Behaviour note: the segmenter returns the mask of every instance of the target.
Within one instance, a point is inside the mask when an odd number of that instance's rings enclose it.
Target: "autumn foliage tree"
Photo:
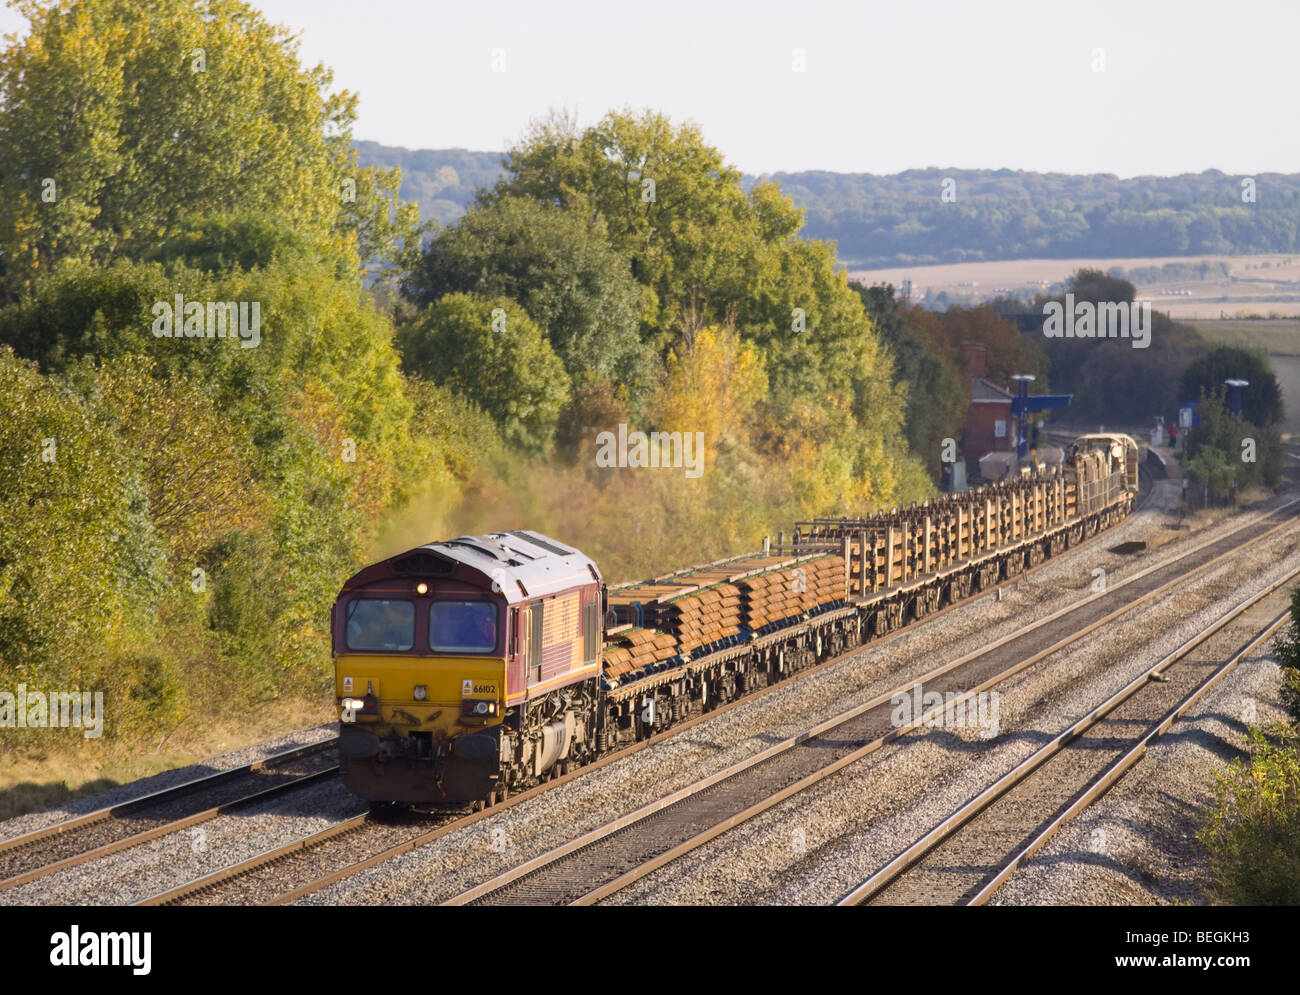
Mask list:
[[[868,505],[924,495],[929,486],[903,435],[905,394],[894,382],[892,356],[882,345],[860,300],[837,267],[833,246],[799,237],[804,216],[774,183],[759,183],[746,192],[739,173],[692,123],[675,125],[661,113],[612,112],[587,129],[556,113],[536,123],[506,155],[507,175],[485,201],[525,196],[603,225],[613,246],[629,260],[631,273],[643,288],[641,339],[647,349],[667,362],[671,350],[680,358],[695,328],[729,325],[761,355],[768,386],[756,409],[755,437],[763,457],[786,469],[802,462],[808,510],[864,510]]]
[[[706,452],[715,454],[751,446],[754,413],[766,394],[767,380],[762,353],[751,343],[742,341],[734,328],[708,326],[697,331],[689,341],[669,352],[663,384],[653,397],[650,413],[653,425],[664,432],[702,432]]]
[[[317,242],[350,253],[356,264],[373,259],[398,260],[419,235],[416,208],[396,201],[397,173],[359,167],[350,143],[357,96],[346,92],[329,93],[333,74],[321,65],[307,70],[299,64],[296,39],[288,29],[269,24],[256,9],[238,0],[160,0],[145,7],[125,0],[21,0],[15,6],[30,22],[29,32],[0,51],[0,237],[5,252],[0,294],[12,298],[60,258],[103,262],[118,254],[137,255],[174,236],[198,215],[251,210],[284,219]]]

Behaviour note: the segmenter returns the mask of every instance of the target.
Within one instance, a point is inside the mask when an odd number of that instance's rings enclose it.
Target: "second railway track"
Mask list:
[[[1206,631],[1190,639],[958,809],[843,898],[838,904],[983,904],[1067,822],[1108,790],[1140,759],[1146,748],[1288,618],[1289,584],[1300,575],[1299,569],[1228,610]]]

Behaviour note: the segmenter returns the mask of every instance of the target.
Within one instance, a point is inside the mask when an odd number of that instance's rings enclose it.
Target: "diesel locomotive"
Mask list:
[[[1060,467],[1031,466],[998,484],[870,517],[811,520],[760,552],[609,589],[595,561],[574,547],[532,531],[517,530],[429,543],[367,567],[346,581],[333,607],[332,628],[342,779],[352,792],[378,807],[396,802],[421,808],[480,807],[778,680],[993,586],[1085,540],[1128,515],[1138,488],[1139,446],[1126,434],[1096,434],[1076,438]]]

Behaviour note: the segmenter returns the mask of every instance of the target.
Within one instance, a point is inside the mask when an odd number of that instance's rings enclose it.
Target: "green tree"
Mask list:
[[[39,678],[42,687],[91,687],[101,679],[120,689],[108,662],[130,637],[149,623],[155,597],[163,584],[161,550],[148,516],[148,500],[138,462],[90,406],[5,348],[0,348],[0,464],[6,468],[0,479],[0,680],[4,683]]]
[[[1202,392],[1198,413],[1199,424],[1187,433],[1184,472],[1190,478],[1207,486],[1211,497],[1221,502],[1234,490],[1263,483],[1273,487],[1280,479],[1283,455],[1280,437],[1276,429],[1257,426],[1227,410],[1224,400],[1224,388],[1209,394]]]
[[[516,194],[569,210],[587,220],[602,220],[614,245],[630,260],[633,276],[650,290],[647,323],[652,331],[667,332],[676,324],[682,304],[694,295],[707,300],[730,273],[733,287],[742,262],[737,254],[755,232],[755,218],[740,183],[741,172],[726,164],[721,153],[705,143],[697,126],[686,124],[675,128],[665,116],[649,111],[610,113],[596,125],[579,133],[573,120],[555,115],[534,123],[521,141],[509,149],[505,160],[509,176],[498,183],[493,198]]]
[[[396,202],[397,176],[358,166],[350,144],[357,99],[349,92],[328,93],[332,74],[323,67],[301,68],[294,36],[239,0],[158,0],[143,9],[127,0],[18,0],[17,9],[30,20],[30,32],[0,53],[0,186],[0,243],[6,261],[0,293],[13,297],[30,286],[35,276],[59,259],[106,260],[120,253],[141,254],[174,236],[196,215],[247,210],[279,217],[319,244],[351,252],[355,260],[394,260],[419,239],[416,209]]]
[[[516,302],[504,297],[491,298],[465,293],[447,294],[426,309],[419,321],[400,330],[403,364],[409,374],[429,379],[451,389],[492,416],[506,441],[538,455],[550,450],[559,416],[569,398],[570,381],[561,362],[535,322]]]
[[[1051,364],[1051,386],[1055,392],[1075,395],[1065,418],[1114,424],[1148,423],[1156,414],[1172,419],[1180,401],[1179,380],[1184,369],[1205,352],[1205,344],[1194,328],[1172,321],[1165,312],[1151,311],[1149,346],[1134,349],[1130,339],[1050,338],[1043,337],[1041,320],[1028,335],[1041,344]],[[1132,282],[1087,267],[1076,272],[1066,284],[1076,302],[1133,304],[1136,291]],[[1053,298],[1041,297],[1023,310],[1040,317],[1048,300],[1064,303],[1063,294]]]
[[[354,278],[340,280],[332,261],[300,256],[249,269],[203,273],[174,258],[168,265],[119,261],[103,268],[67,261],[37,283],[27,300],[0,312],[0,341],[10,342],[51,369],[76,376],[84,397],[106,388],[86,381],[77,359],[98,360],[124,394],[103,404],[105,421],[154,418],[122,429],[150,474],[141,488],[156,499],[166,544],[177,557],[194,558],[210,575],[210,624],[229,652],[266,679],[270,662],[306,678],[325,657],[318,630],[339,582],[357,563],[378,517],[419,469],[407,426],[411,411],[393,342],[393,327]],[[175,292],[192,301],[234,301],[257,306],[260,326],[256,347],[243,347],[252,338],[155,337],[153,305],[172,302]],[[190,523],[186,500],[216,500],[230,485],[240,488],[239,499],[211,512],[206,523]],[[266,522],[246,539],[222,536],[222,521],[235,528]],[[187,467],[204,495],[176,495]],[[263,590],[255,608],[244,605],[231,591]],[[253,515],[243,501],[259,492],[266,497]],[[246,462],[252,484],[245,491],[236,464]],[[152,387],[140,377],[146,369],[161,383]]]
[[[405,293],[419,306],[429,305],[449,293],[463,292],[512,298],[541,326],[571,377],[615,378],[624,383],[645,381],[644,353],[638,335],[641,289],[631,275],[628,261],[608,244],[602,223],[526,198],[507,196],[469,210],[454,226],[442,230],[430,242],[420,262],[404,283]]]
[[[276,261],[284,262],[299,259],[322,261],[329,257],[322,247],[279,217],[245,211],[234,214],[203,216],[183,225],[177,233],[155,249],[145,252],[142,257],[146,261],[159,261],[172,268],[179,264],[208,273],[218,273],[232,269],[249,269],[265,267]],[[346,257],[339,255],[339,279],[347,279]]]
[[[99,410],[106,413],[119,438],[141,458],[151,521],[175,571],[187,578],[200,558],[216,540],[229,531],[260,529],[266,522],[265,498],[252,476],[255,457],[246,427],[221,416],[210,393],[192,379],[174,373],[165,378],[155,376],[151,359],[128,355],[104,364],[94,375],[93,384]]]
[[[1300,755],[1295,734],[1282,726],[1272,743],[1261,730],[1251,730],[1251,755],[1247,764],[1235,759],[1226,772],[1216,774],[1215,803],[1197,837],[1209,848],[1213,899],[1229,905],[1270,905],[1293,906],[1300,903]]]
[[[907,437],[911,450],[928,464],[933,479],[939,479],[942,439],[960,437],[969,399],[969,389],[959,360],[954,360],[951,350],[931,350],[913,328],[917,314],[899,309],[892,286],[886,284],[869,287],[854,282],[853,287],[860,297],[879,335],[894,357],[895,380],[905,386],[907,392],[906,413]]]
[[[904,397],[893,377],[892,356],[883,348],[861,303],[838,268],[833,245],[799,238],[803,215],[775,184],[759,182],[746,194],[738,171],[690,124],[675,126],[660,113],[611,112],[595,126],[580,131],[571,119],[555,115],[536,123],[506,157],[507,175],[485,200],[522,195],[603,223],[615,247],[631,260],[633,275],[643,286],[643,341],[661,357],[680,345],[688,350],[701,327],[730,325],[763,350],[769,391],[757,414],[756,436],[768,454],[786,462],[794,449],[813,454],[836,484],[816,487],[816,500],[859,511],[868,503],[923,496],[927,487],[903,435]]]
[[[1223,392],[1226,379],[1241,379],[1249,382],[1249,386],[1241,388],[1241,407],[1243,417],[1254,425],[1266,427],[1278,424],[1283,420],[1284,412],[1281,391],[1266,355],[1237,346],[1219,345],[1210,349],[1208,353],[1188,365],[1183,374],[1180,384],[1181,400],[1194,400],[1203,393]]]
[[[151,331],[155,303],[172,302],[177,291],[202,299],[207,298],[206,283],[192,279],[184,288],[169,278],[161,265],[118,260],[102,267],[88,262],[68,260],[56,265],[35,282],[22,302],[0,309],[0,343],[8,344],[19,356],[37,362],[45,372],[59,372],[80,357],[105,358],[129,354],[144,354],[157,349]]]

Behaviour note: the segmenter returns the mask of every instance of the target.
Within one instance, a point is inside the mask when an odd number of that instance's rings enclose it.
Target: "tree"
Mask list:
[[[1076,301],[1085,300],[1095,304],[1103,302],[1133,302],[1137,293],[1134,284],[1127,280],[1110,276],[1101,270],[1094,268],[1083,268],[1074,273],[1067,283],[1068,290],[1075,296]]]
[[[909,447],[930,466],[932,480],[939,477],[939,459],[943,439],[960,437],[969,400],[969,392],[960,352],[951,348],[942,335],[943,318],[918,309],[903,310],[899,308],[892,286],[886,284],[869,287],[854,282],[853,287],[860,296],[875,327],[894,357],[895,381],[906,386],[906,422]],[[934,341],[934,346],[927,344],[927,337]]]
[[[570,382],[562,364],[536,324],[518,304],[504,297],[490,298],[464,293],[448,294],[427,308],[418,322],[401,330],[400,344],[406,373],[434,381],[478,405],[493,418],[506,441],[541,455],[550,449],[559,415],[569,398]]]
[[[742,342],[734,329],[709,326],[698,331],[689,346],[669,352],[664,380],[652,403],[651,415],[655,425],[670,432],[702,432],[706,449],[712,451],[746,445],[750,442],[754,411],[766,394],[767,380],[762,356],[752,343]]]
[[[1151,310],[1148,346],[1135,349],[1131,340],[1119,338],[1046,338],[1035,332],[1051,364],[1053,390],[1075,395],[1066,418],[1107,423],[1144,423],[1160,414],[1172,419],[1180,400],[1178,382],[1184,368],[1204,352],[1205,345],[1196,329],[1172,321],[1166,313]],[[1135,287],[1130,281],[1092,269],[1081,269],[1066,283],[1077,304],[1086,301],[1093,304],[1116,303],[1148,308],[1150,303],[1135,302]],[[1064,303],[1063,294],[1054,298],[1040,297],[1026,310],[1041,315],[1049,299]]]
[[[755,429],[769,454],[788,462],[792,446],[809,453],[836,453],[836,484],[818,492],[839,506],[861,511],[865,502],[889,501],[925,493],[902,431],[904,398],[894,383],[891,355],[883,348],[861,303],[838,268],[833,245],[799,238],[804,216],[774,183],[758,183],[746,194],[738,171],[689,123],[675,126],[661,113],[612,112],[594,126],[581,131],[573,120],[556,115],[539,122],[507,153],[507,174],[485,201],[524,196],[603,224],[615,248],[631,260],[633,276],[642,284],[645,303],[642,340],[661,357],[677,347],[689,349],[698,330],[713,325],[734,325],[742,339],[761,348],[770,386]]]
[[[117,254],[142,254],[175,235],[196,215],[247,210],[279,217],[322,246],[347,250],[356,262],[393,258],[418,237],[416,211],[395,201],[398,176],[358,167],[350,145],[357,98],[348,92],[328,93],[332,74],[323,67],[301,68],[294,36],[239,0],[158,0],[143,11],[129,0],[20,0],[16,7],[30,20],[29,34],[0,53],[0,182],[7,193],[0,201],[0,244],[7,264],[0,293],[12,298],[29,287],[34,277],[59,259],[106,260]]]
[[[69,260],[36,282],[26,301],[0,311],[0,339],[54,371],[76,378],[83,397],[93,397],[98,385],[85,382],[82,359],[106,365],[108,380],[124,393],[97,413],[110,423],[123,419],[131,450],[151,474],[142,484],[142,501],[157,498],[168,551],[208,570],[213,594],[210,623],[230,652],[267,681],[271,659],[281,679],[295,667],[301,676],[320,660],[319,623],[337,592],[337,580],[356,565],[379,513],[401,493],[401,478],[414,479],[416,467],[407,424],[411,412],[393,343],[393,328],[355,278],[339,280],[334,261],[309,257],[272,258],[266,266],[203,273],[174,258],[167,264],[118,261],[104,268]],[[156,337],[154,306],[171,303],[178,292],[185,301],[238,302],[247,305],[251,327],[256,303],[257,337]],[[252,484],[240,499],[265,494],[255,516],[238,499],[210,515],[209,523],[188,523],[193,507],[171,490],[185,485],[184,468],[215,495],[239,483],[238,462],[246,463]],[[253,531],[230,536],[211,529],[224,520],[235,526],[265,522]],[[242,591],[263,591],[255,607],[240,601]],[[147,372],[162,383],[153,387],[143,379]],[[157,418],[137,426],[135,418]]]
[[[233,214],[203,216],[181,225],[176,234],[161,245],[142,254],[144,261],[158,261],[174,270],[176,262],[207,273],[218,273],[233,269],[263,268],[274,262],[301,259],[324,261],[328,253],[281,217],[244,211]],[[346,257],[338,253],[339,277],[347,278]]]
[[[119,260],[104,266],[69,260],[55,266],[34,283],[23,301],[0,310],[0,343],[8,344],[19,356],[37,362],[44,372],[58,372],[82,356],[101,358],[153,351],[156,340],[152,338],[153,307],[158,301],[171,302],[182,288],[169,278],[161,265]],[[183,291],[201,289],[199,281],[190,281]],[[210,295],[203,291],[196,299],[207,299]]]
[[[704,142],[698,127],[688,124],[675,128],[665,116],[647,111],[638,116],[628,112],[608,114],[602,121],[578,134],[573,121],[555,116],[534,124],[521,142],[510,148],[505,159],[509,177],[499,182],[494,197],[517,194],[562,207],[587,220],[602,219],[615,246],[630,259],[633,276],[653,291],[657,304],[646,318],[652,330],[665,331],[675,322],[679,305],[693,293],[709,297],[719,272],[734,264],[734,254],[752,220],[738,170],[725,164],[721,153]]]
[[[119,686],[107,662],[131,629],[147,624],[153,596],[162,584],[162,553],[148,517],[148,504],[139,466],[129,451],[88,405],[5,348],[0,348],[0,463],[6,470],[0,477],[0,684],[37,678],[45,688],[95,687],[101,678]]]
[[[1221,393],[1226,379],[1241,379],[1249,382],[1249,386],[1241,388],[1241,402],[1242,416],[1256,426],[1266,427],[1278,424],[1283,420],[1284,412],[1281,391],[1266,355],[1236,346],[1220,345],[1211,348],[1207,354],[1188,365],[1183,374],[1179,387],[1182,401],[1196,400],[1202,393]]]
[[[216,410],[213,397],[197,382],[178,374],[156,378],[150,359],[127,355],[107,363],[93,374],[92,386],[98,405],[119,437],[141,460],[150,519],[171,563],[187,578],[201,556],[222,534],[236,529],[253,530],[266,525],[265,497],[252,475],[251,435],[241,426],[231,424]]]
[[[571,377],[615,378],[624,383],[644,380],[643,353],[638,336],[641,291],[630,271],[629,262],[607,243],[603,222],[585,220],[577,214],[526,198],[507,196],[471,209],[453,226],[434,236],[417,266],[404,282],[405,293],[417,304],[425,306],[452,292],[511,297],[541,326]]]
[[[1277,483],[1281,473],[1283,454],[1279,433],[1274,428],[1257,426],[1229,411],[1224,402],[1225,387],[1208,394],[1202,392],[1198,413],[1199,424],[1186,436],[1186,454],[1184,471],[1187,476],[1208,486],[1210,494],[1217,500],[1224,500],[1234,488],[1244,488],[1262,482],[1271,486]]]

